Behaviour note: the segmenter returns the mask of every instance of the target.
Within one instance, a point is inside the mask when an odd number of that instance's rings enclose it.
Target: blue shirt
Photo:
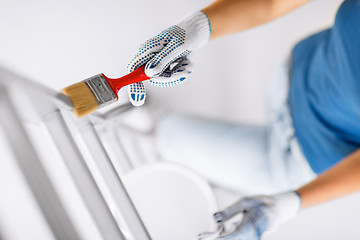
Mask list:
[[[338,162],[358,148],[360,148],[360,0],[348,0],[343,3],[337,12],[334,27],[309,37],[296,45],[293,51],[289,100],[296,136],[306,158],[315,173],[321,173]]]

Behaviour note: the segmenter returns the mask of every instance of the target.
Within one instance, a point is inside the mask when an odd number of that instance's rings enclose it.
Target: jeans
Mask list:
[[[288,62],[280,67],[269,92],[269,106],[270,122],[265,126],[250,126],[238,125],[179,115],[170,115],[159,122],[156,134],[156,144],[159,152],[164,160],[178,163],[190,168],[198,173],[212,184],[246,194],[271,194],[283,191],[294,190],[312,180],[316,177],[304,156],[296,139],[288,104],[289,79],[288,74]]]

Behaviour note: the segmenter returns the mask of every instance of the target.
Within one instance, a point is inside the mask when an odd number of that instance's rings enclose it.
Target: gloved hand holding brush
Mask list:
[[[145,64],[145,72],[147,76],[151,77],[150,84],[157,87],[168,87],[175,86],[183,82],[190,75],[193,70],[193,65],[189,59],[188,56],[192,51],[202,46],[209,40],[211,31],[209,21],[205,13],[199,11],[177,24],[170,27],[154,37],[141,44],[136,54],[130,62],[127,68],[128,73]],[[138,82],[128,86],[128,90],[131,103],[136,106],[140,106],[145,102],[146,94],[145,88],[142,82]]]
[[[182,82],[189,76],[192,71],[192,65],[187,56],[195,49],[205,44],[210,39],[210,24],[206,14],[200,11],[176,25],[172,26],[144,43],[140,47],[138,52],[128,65],[128,75],[115,79],[110,79],[103,74],[99,74],[67,87],[63,89],[63,93],[70,98],[74,106],[74,112],[76,116],[82,117],[94,111],[117,101],[118,97],[118,93],[121,88],[128,85],[128,91],[132,105],[139,106],[145,102],[146,93],[142,81],[150,79],[150,83],[154,86],[165,87],[175,86]]]
[[[296,192],[286,192],[270,196],[264,196],[246,197],[241,199],[225,209],[214,214],[215,219],[219,225],[218,231],[213,233],[206,233],[200,234],[198,239],[207,240],[219,239],[236,240],[240,239],[243,240],[259,240],[264,232],[274,231],[277,227],[280,224],[295,217],[300,210],[301,204],[301,200],[299,196]],[[228,226],[227,222],[231,221],[231,219],[242,214],[242,221],[234,222]]]

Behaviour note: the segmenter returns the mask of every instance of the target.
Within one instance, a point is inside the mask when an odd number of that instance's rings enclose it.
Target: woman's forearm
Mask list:
[[[302,200],[302,208],[304,208],[317,204],[352,193],[360,190],[360,149],[351,154],[335,166],[321,175],[313,181],[297,190]]]
[[[310,1],[311,0],[217,0],[212,4],[202,10],[202,11],[206,13],[209,19],[212,31],[211,38],[214,39],[226,35],[242,31],[247,29],[252,28],[270,21],[282,16],[291,11]]]

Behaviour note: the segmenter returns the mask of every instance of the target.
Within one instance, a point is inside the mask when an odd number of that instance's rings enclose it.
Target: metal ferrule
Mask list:
[[[99,74],[94,76],[84,80],[84,81],[89,87],[93,93],[98,103],[100,108],[115,102],[117,101],[117,97],[106,80],[103,76],[102,74]]]

